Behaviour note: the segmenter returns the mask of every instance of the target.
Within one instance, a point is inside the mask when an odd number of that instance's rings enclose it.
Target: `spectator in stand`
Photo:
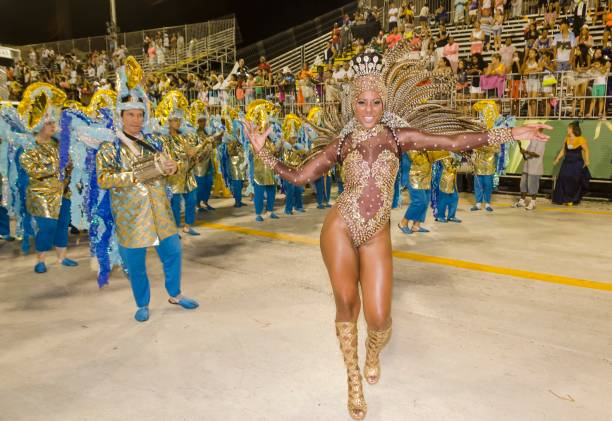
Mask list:
[[[414,20],[414,13],[413,4],[410,2],[403,7],[403,11],[404,21],[406,23],[413,24]],[[466,1],[464,0],[458,0],[461,1]]]
[[[469,1],[468,12],[469,19],[469,23],[473,25],[478,21],[479,4],[479,0],[467,0]]]
[[[520,55],[518,51],[514,51],[513,53],[511,65],[508,68],[511,74],[510,79],[511,113],[512,115],[518,117],[520,116],[520,101],[523,82],[521,79],[521,60]]]
[[[476,100],[482,98],[482,92],[480,86],[480,78],[485,68],[484,62],[481,54],[477,53],[470,56],[470,63],[467,69],[467,73],[470,79],[470,96],[472,100]]]
[[[487,98],[491,98],[493,94],[498,98],[502,98],[504,94],[505,82],[506,69],[504,65],[501,61],[501,57],[499,53],[495,53],[491,55],[491,60],[484,72],[484,74],[481,78],[481,87],[487,89]]]
[[[335,22],[332,29],[331,34],[331,40],[333,48],[337,51],[340,51],[340,38],[341,32],[337,22]]]
[[[336,52],[331,42],[327,41],[325,49],[323,53],[323,60],[325,64],[329,65],[333,64],[334,59],[336,55]]]
[[[565,19],[560,22],[560,32],[555,35],[553,39],[553,46],[556,64],[556,68],[557,72],[562,72],[571,70],[571,63],[573,60],[573,52],[576,45],[575,35],[569,31],[569,22]]]
[[[494,11],[494,15],[497,14],[501,15],[503,19],[504,15],[504,3],[508,0],[495,0],[494,4],[495,6]]]
[[[294,105],[295,107],[295,101],[296,81],[294,76],[288,66],[285,66],[282,71],[283,75],[282,78],[281,85],[284,95],[285,105],[288,106],[288,112],[295,112]]]
[[[491,17],[492,15],[492,0],[484,0],[482,1],[481,14],[481,21],[483,17],[484,18]]]
[[[372,46],[377,52],[382,53],[384,52],[385,46],[385,38],[384,33],[383,31],[379,31],[378,35],[374,38],[372,42]]]
[[[604,31],[602,38],[602,52],[605,59],[609,61],[612,60],[612,38],[611,31],[608,27]]]
[[[468,114],[468,103],[466,100],[469,96],[469,77],[467,71],[467,66],[465,60],[460,60],[457,65],[457,102],[458,110],[464,114]]]
[[[538,53],[541,57],[544,54],[551,54],[552,56],[553,50],[552,42],[548,35],[548,29],[542,29],[540,35],[536,41],[534,42],[533,47]]]
[[[508,0],[511,1],[512,9],[512,17],[515,18],[520,18],[522,15],[522,0]]]
[[[534,45],[537,40],[539,36],[539,33],[537,29],[536,23],[532,22],[530,22],[524,33],[525,39],[525,48],[526,50],[533,49]]]
[[[522,67],[521,72],[525,79],[526,90],[528,98],[528,117],[537,117],[537,109],[538,105],[537,98],[540,88],[539,74],[542,70],[538,61],[538,58],[536,50],[532,49],[528,51],[526,59]]]
[[[601,56],[593,60],[591,71],[594,79],[591,94],[591,102],[589,110],[589,117],[595,117],[594,113],[596,105],[598,110],[598,117],[602,120],[606,120],[605,105],[606,101],[607,79],[607,73],[610,72],[610,61],[605,61]]]
[[[247,66],[246,67],[244,58],[240,58],[237,63],[238,64],[234,73],[235,73],[237,81],[238,80],[246,80],[249,70]]]
[[[448,36],[446,28],[446,25],[442,23],[439,27],[439,31],[435,41],[436,45],[436,48],[441,48],[448,44]]]
[[[544,98],[545,110],[545,116],[549,117],[551,113],[551,108],[557,104],[557,101],[555,97],[555,88],[557,81],[554,75],[555,71],[555,68],[551,60],[552,53],[546,52],[541,54],[540,63],[540,67],[543,73],[541,91]]]
[[[447,24],[449,20],[448,13],[442,3],[441,2],[437,8],[436,7],[435,14],[435,21],[438,25]]]
[[[475,21],[474,24],[474,28],[472,31],[470,38],[471,44],[470,53],[472,56],[476,54],[481,54],[483,51],[483,47],[485,39],[485,33],[481,28],[480,21]]]
[[[394,2],[390,2],[389,8],[388,11],[388,27],[390,33],[394,28],[398,27],[398,19],[400,11],[399,10],[396,6]]]
[[[179,35],[177,37],[176,46],[178,54],[183,54],[183,52],[185,48],[185,40],[182,34],[180,32]]]
[[[512,38],[507,37],[505,41],[505,45],[500,48],[499,52],[501,56],[503,65],[509,70],[512,66],[513,59],[516,49],[512,43]]]
[[[442,56],[448,59],[449,63],[452,68],[454,73],[456,73],[459,60],[459,44],[455,40],[453,36],[448,37],[448,42],[443,48]]]
[[[469,0],[455,0],[455,10],[454,23],[457,27],[461,27],[465,25],[466,19],[466,9],[467,1]]]
[[[420,22],[424,22],[427,23],[429,19],[430,10],[426,3],[425,3],[421,9],[420,11],[419,18]]]
[[[386,40],[386,44],[388,48],[392,48],[401,40],[402,36],[400,35],[397,27],[394,27],[391,33],[387,35]]]
[[[494,23],[492,27],[492,33],[494,45],[494,50],[498,52],[501,47],[501,40],[503,24],[503,14],[497,12],[494,19]]]
[[[579,33],[585,22],[587,15],[588,10],[588,6],[587,1],[581,0],[577,0],[575,6],[573,13],[573,32],[577,37]]]
[[[269,72],[271,71],[271,67],[267,61],[266,60],[265,56],[261,56],[259,59],[258,69],[263,71],[264,72]]]
[[[551,2],[547,4],[547,9],[545,13],[544,14],[544,28],[551,30],[553,30],[555,27],[557,16],[557,12],[554,3]]]
[[[350,51],[352,40],[352,32],[350,26],[350,21],[345,20],[340,30],[340,48],[339,50],[341,54],[343,54]]]

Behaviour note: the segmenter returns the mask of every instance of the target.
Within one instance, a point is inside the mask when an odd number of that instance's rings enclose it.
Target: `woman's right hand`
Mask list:
[[[250,122],[246,122],[246,134],[250,141],[256,153],[259,153],[263,147],[268,136],[272,132],[272,127],[268,127],[264,133],[260,133],[257,126]]]

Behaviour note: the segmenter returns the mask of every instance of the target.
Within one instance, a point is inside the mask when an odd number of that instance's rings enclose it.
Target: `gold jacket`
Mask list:
[[[202,132],[198,131],[197,135],[193,137],[196,139],[195,146],[200,149],[193,167],[193,172],[194,176],[201,177],[205,176],[209,171],[211,166],[214,166],[213,155],[220,141],[215,141],[214,136],[209,136]]]
[[[254,180],[257,184],[262,185],[275,185],[274,171],[265,165],[259,156],[251,147],[251,151],[253,154],[253,167]],[[265,141],[264,148],[268,149],[272,155],[276,155],[276,151],[274,150],[274,146],[270,141]]]
[[[408,154],[411,161],[409,176],[409,182],[412,188],[426,190],[431,189],[432,169],[432,163],[449,155],[449,152],[443,151],[409,151]]]
[[[31,149],[23,153],[20,158],[20,163],[29,177],[29,181],[27,189],[26,206],[28,211],[32,216],[57,219],[59,215],[63,197],[70,199],[70,192],[68,189],[70,179],[67,171],[64,181],[60,181],[60,168],[59,145],[54,139],[50,141],[43,143],[36,142],[36,145]]]
[[[227,151],[229,156],[230,166],[230,175],[232,180],[247,180],[248,178],[247,172],[246,157],[244,149],[236,140],[230,142],[227,146]]]
[[[141,248],[157,245],[162,240],[177,233],[177,229],[166,192],[166,178],[161,178],[144,183],[135,180],[131,169],[133,163],[137,158],[128,147],[121,143],[120,148],[120,163],[116,158],[116,148],[113,142],[105,142],[98,151],[96,159],[97,177],[100,188],[109,190],[111,195],[111,208],[115,224],[119,244],[128,248]],[[153,153],[138,144],[140,154],[148,154]]]
[[[500,150],[499,146],[486,146],[479,148],[473,150],[474,175],[493,175],[496,171],[496,155]]]
[[[175,136],[169,135],[160,136],[163,148],[165,154],[177,163],[178,169],[176,173],[168,177],[168,182],[173,194],[179,194],[188,193],[195,189],[197,185],[193,171],[190,171],[195,160],[188,157],[187,151],[197,142],[192,135],[180,134]]]
[[[455,159],[450,155],[446,157],[441,159],[442,171],[440,179],[439,190],[444,193],[451,194],[455,192],[456,186],[456,177],[458,165],[455,163]]]

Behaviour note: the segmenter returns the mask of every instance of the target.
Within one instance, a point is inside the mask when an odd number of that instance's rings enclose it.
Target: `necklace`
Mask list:
[[[365,129],[364,127],[360,125],[356,127],[352,133],[352,144],[353,148],[357,147],[360,144],[368,139],[377,135],[383,131],[384,127],[382,124],[376,124],[375,126],[369,129]]]

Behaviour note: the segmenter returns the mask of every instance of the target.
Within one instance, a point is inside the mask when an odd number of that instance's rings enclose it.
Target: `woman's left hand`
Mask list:
[[[543,129],[551,130],[554,128],[546,124],[529,124],[527,125],[512,128],[512,135],[514,139],[519,140],[534,140],[546,142],[551,137],[539,131]]]

